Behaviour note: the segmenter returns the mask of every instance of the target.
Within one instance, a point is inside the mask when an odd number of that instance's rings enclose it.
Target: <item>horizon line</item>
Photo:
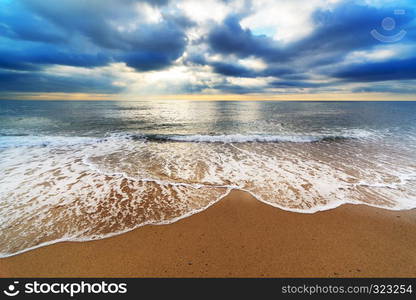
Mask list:
[[[378,93],[351,93],[329,94],[277,94],[279,95],[261,94],[193,94],[149,95],[115,94],[72,93],[4,93],[2,96],[0,93],[0,100],[28,100],[51,101],[142,101],[160,101],[164,100],[171,101],[184,101],[188,100],[199,101],[416,101],[416,94]]]

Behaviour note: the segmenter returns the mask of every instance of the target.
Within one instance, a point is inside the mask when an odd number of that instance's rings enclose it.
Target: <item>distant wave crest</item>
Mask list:
[[[39,136],[17,135],[0,135],[0,148],[19,147],[35,147],[58,146],[97,143],[113,139],[123,139],[141,141],[166,142],[227,143],[281,143],[285,142],[292,143],[334,142],[353,139],[364,139],[375,135],[372,132],[363,130],[343,132],[337,134],[281,134],[277,135],[269,134],[239,134],[209,135],[205,134],[183,135],[144,134],[140,134],[122,133],[112,134],[107,137],[82,137],[60,136]]]
[[[296,135],[284,135],[286,134],[276,135],[244,134],[212,135],[202,135],[198,134],[194,135],[133,135],[132,138],[139,140],[143,139],[151,141],[165,141],[188,142],[217,143],[247,143],[251,142],[266,143],[272,143],[285,142],[300,143],[323,142],[327,142],[366,138],[372,136],[372,133],[367,131],[361,131],[357,132],[349,132],[337,134]]]

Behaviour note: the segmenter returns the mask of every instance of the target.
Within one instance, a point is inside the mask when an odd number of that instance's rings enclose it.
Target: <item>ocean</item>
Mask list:
[[[245,190],[260,201],[277,208],[300,213],[311,213],[334,208],[345,203],[362,204],[393,210],[404,210],[416,208],[416,102],[346,102],[148,101],[127,102],[115,101],[10,101],[2,100],[0,106],[0,256],[4,257],[60,241],[82,241],[99,239],[122,233],[147,224],[167,224],[201,211],[225,197],[233,189]]]

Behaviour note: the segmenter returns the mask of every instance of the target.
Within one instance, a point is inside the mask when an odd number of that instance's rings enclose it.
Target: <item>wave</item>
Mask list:
[[[208,143],[282,143],[305,143],[328,142],[339,142],[347,140],[367,138],[374,135],[374,133],[366,130],[352,130],[334,134],[281,134],[277,135],[271,134],[223,134],[219,135],[197,134],[180,135],[156,134],[113,133],[104,137],[60,136],[23,135],[23,134],[12,135],[0,134],[0,148],[26,147],[69,146],[79,144],[86,144],[104,142],[112,139],[116,140],[123,139],[138,141],[169,142],[185,142]]]
[[[100,141],[101,139],[90,137],[81,137],[73,136],[75,137],[63,136],[51,136],[17,135],[4,135],[0,137],[0,148],[30,147],[35,147],[58,146],[67,146],[81,144],[91,143]]]
[[[187,142],[210,143],[248,143],[252,142],[263,143],[277,143],[281,142],[300,143],[330,142],[334,142],[355,139],[360,139],[369,137],[374,135],[368,131],[360,131],[358,132],[351,132],[341,133],[337,135],[329,134],[297,135],[283,134],[279,135],[251,134],[238,134],[216,135],[204,135],[200,134],[190,135],[132,135],[132,139],[139,140],[159,141],[164,142],[164,141]]]

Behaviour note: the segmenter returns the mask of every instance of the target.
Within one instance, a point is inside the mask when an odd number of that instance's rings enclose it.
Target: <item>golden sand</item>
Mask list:
[[[146,226],[115,237],[89,242],[67,242],[52,245],[0,260],[0,277],[7,277],[368,277],[416,277],[416,211],[391,211],[359,205],[345,205],[336,209],[312,214],[303,214],[288,212],[263,204],[244,192],[234,191],[228,196],[203,212],[169,225]]]

